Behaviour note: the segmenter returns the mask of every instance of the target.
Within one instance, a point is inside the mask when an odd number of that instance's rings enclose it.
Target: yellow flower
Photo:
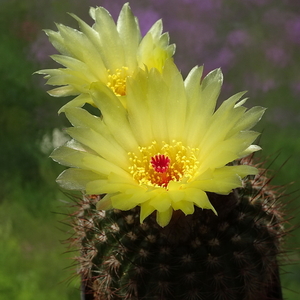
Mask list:
[[[206,76],[201,83],[202,67],[194,67],[184,82],[173,62],[169,60],[160,74],[157,69],[141,70],[133,77],[128,79],[127,90],[127,108],[121,105],[120,99],[104,84],[92,84],[91,93],[94,102],[101,112],[102,118],[92,115],[84,109],[76,107],[66,108],[65,113],[72,125],[67,131],[73,140],[53,151],[52,158],[60,163],[71,167],[62,173],[57,180],[62,187],[69,189],[83,190],[86,194],[107,194],[98,203],[98,209],[112,209],[128,210],[140,205],[140,222],[156,210],[157,221],[162,227],[168,224],[174,210],[180,210],[186,215],[194,213],[194,206],[215,211],[209,200],[206,192],[228,194],[235,188],[242,186],[242,178],[248,175],[257,173],[257,169],[248,165],[234,165],[230,163],[261,148],[252,144],[259,134],[250,130],[258,121],[264,112],[264,108],[257,107],[247,110],[243,105],[245,101],[240,99],[244,93],[236,94],[227,100],[215,111],[216,103],[222,84],[222,74],[219,68]]]
[[[91,27],[75,15],[70,14],[78,21],[81,31],[62,25],[57,25],[58,31],[46,30],[46,34],[48,35],[51,42],[62,55],[53,55],[51,58],[66,68],[40,70],[37,74],[44,74],[48,80],[47,84],[60,87],[50,90],[49,94],[56,97],[69,96],[78,96],[60,110],[60,112],[69,106],[82,106],[86,103],[94,104],[89,94],[89,88],[92,83],[101,82],[110,87],[117,96],[122,96],[126,95],[126,80],[139,68],[146,69],[156,68],[161,72],[163,68],[165,61],[173,55],[175,50],[175,45],[169,45],[169,37],[168,33],[162,34],[162,24],[161,20],[157,21],[142,39],[137,19],[132,13],[127,2],[121,10],[117,23],[114,22],[109,12],[102,7],[90,8],[90,15],[95,21],[94,25]],[[125,100],[121,99],[121,100],[125,106]]]

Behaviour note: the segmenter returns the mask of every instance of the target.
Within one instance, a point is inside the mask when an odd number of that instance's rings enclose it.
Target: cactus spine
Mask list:
[[[278,200],[279,196],[269,182],[262,169],[259,175],[244,179],[244,187],[236,190],[227,196],[210,193],[209,198],[218,213],[218,217],[210,210],[196,209],[194,214],[186,216],[180,211],[174,212],[171,222],[164,228],[156,224],[154,212],[140,225],[138,207],[128,211],[113,210],[107,211],[97,211],[95,205],[101,196],[84,196],[78,205],[79,209],[73,216],[74,228],[76,232],[76,242],[80,249],[80,256],[76,258],[79,263],[78,272],[81,276],[90,299],[101,300],[169,300],[173,299],[188,300],[268,300],[282,299],[278,271],[278,257],[281,253],[282,238],[286,234],[283,227],[283,214]],[[241,163],[251,163],[247,158]]]

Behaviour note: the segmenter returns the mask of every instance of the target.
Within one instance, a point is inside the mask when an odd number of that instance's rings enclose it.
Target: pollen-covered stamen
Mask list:
[[[110,69],[107,70],[108,74],[108,79],[107,86],[112,89],[114,93],[118,96],[122,96],[126,95],[126,81],[128,76],[128,68],[123,66],[122,68],[118,69],[117,68],[113,74]]]
[[[156,172],[163,173],[167,172],[168,169],[170,164],[170,158],[164,155],[158,154],[160,155],[156,155],[153,157],[151,157],[151,162],[150,162],[153,168]]]

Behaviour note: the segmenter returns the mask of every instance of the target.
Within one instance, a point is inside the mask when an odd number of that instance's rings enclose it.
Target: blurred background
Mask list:
[[[79,299],[79,280],[73,275],[76,270],[71,258],[78,254],[63,242],[72,235],[72,230],[68,225],[68,213],[73,211],[69,206],[71,200],[56,186],[55,177],[64,169],[47,158],[52,150],[66,139],[61,130],[68,125],[62,115],[58,117],[57,110],[69,99],[53,98],[47,95],[42,76],[32,75],[35,70],[57,66],[48,57],[56,52],[41,29],[56,29],[54,22],[61,23],[77,28],[77,24],[66,12],[72,12],[92,25],[88,12],[90,6],[105,6],[115,19],[126,0],[0,0],[0,167],[0,234],[1,244],[0,267],[0,299],[29,300],[70,300]],[[275,1],[271,0],[132,0],[130,4],[135,15],[139,18],[141,29],[144,34],[156,20],[163,18],[164,30],[170,32],[171,42],[177,44],[175,59],[184,77],[193,66],[204,64],[206,73],[215,68],[221,67],[225,78],[221,101],[239,91],[248,90],[248,107],[259,105],[269,108],[256,129],[263,132],[259,142],[263,149],[257,156],[264,160],[268,158],[267,166],[274,171],[274,185],[286,185],[287,196],[282,198],[287,210],[288,228],[295,228],[285,243],[286,253],[281,271],[285,299],[294,300],[299,299],[300,266],[299,262],[300,230],[299,203],[300,129],[300,1],[288,0]]]

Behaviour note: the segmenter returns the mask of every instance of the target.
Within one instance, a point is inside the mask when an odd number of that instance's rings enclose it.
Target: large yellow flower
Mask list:
[[[98,83],[91,86],[91,93],[94,102],[101,112],[103,117],[94,116],[82,108],[74,107],[65,109],[66,116],[74,126],[66,130],[74,140],[53,151],[52,158],[60,163],[70,167],[59,176],[57,181],[64,188],[82,190],[88,194],[107,194],[98,202],[98,209],[115,209],[128,210],[140,205],[140,222],[156,210],[158,224],[164,226],[168,224],[174,210],[180,210],[187,215],[193,213],[195,205],[204,209],[210,209],[217,213],[209,200],[206,192],[228,194],[235,188],[242,186],[242,178],[248,175],[257,173],[256,168],[248,165],[235,165],[230,163],[261,148],[252,144],[259,134],[250,130],[262,116],[265,108],[255,107],[247,111],[243,105],[245,101],[240,99],[244,93],[236,94],[227,100],[215,111],[216,103],[222,84],[222,74],[219,69],[208,74],[201,83],[202,67],[195,67],[184,82],[173,62],[168,60],[161,74],[157,69],[141,70],[133,77],[128,79],[127,92],[127,109],[122,105],[119,98],[107,86]]]
[[[94,104],[89,94],[89,89],[91,84],[97,82],[101,82],[111,88],[117,96],[122,96],[126,95],[126,81],[138,68],[147,69],[155,68],[162,72],[165,61],[173,55],[175,50],[175,45],[169,45],[169,37],[168,33],[162,34],[162,24],[161,20],[157,21],[151,28],[146,35],[142,38],[138,22],[127,3],[123,6],[116,24],[107,10],[102,7],[90,8],[90,16],[95,20],[95,24],[91,27],[75,15],[70,14],[78,21],[81,31],[62,25],[57,25],[58,31],[46,30],[46,33],[54,46],[62,55],[52,55],[53,60],[66,67],[58,69],[49,69],[38,71],[37,74],[43,74],[48,79],[47,84],[60,87],[50,90],[49,94],[56,97],[69,96],[78,96],[61,109],[60,112],[69,106],[82,106],[86,103]],[[122,102],[125,106],[125,99],[121,99]]]

